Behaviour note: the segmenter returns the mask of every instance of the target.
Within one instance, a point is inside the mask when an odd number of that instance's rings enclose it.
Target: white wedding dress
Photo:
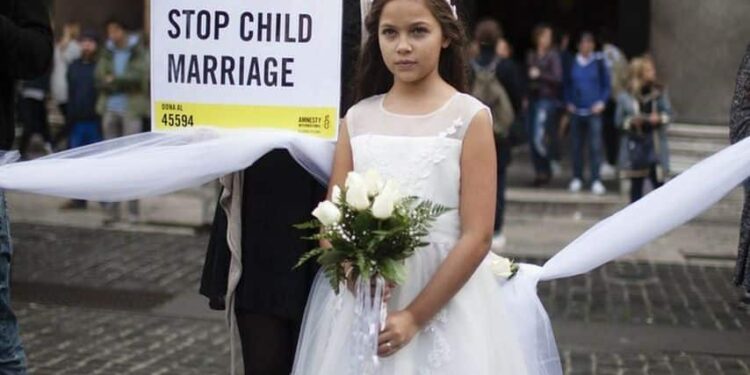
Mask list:
[[[464,134],[475,115],[486,108],[481,102],[466,94],[455,94],[444,106],[429,114],[415,116],[390,113],[382,105],[384,96],[375,96],[362,101],[350,109],[346,117],[351,141],[355,171],[364,172],[369,169],[377,169],[384,177],[396,179],[405,194],[418,196],[456,209],[439,218],[427,239],[430,245],[420,249],[407,262],[407,281],[395,289],[388,305],[389,312],[403,309],[420,293],[457,242],[461,232],[458,210],[461,173],[460,162]],[[381,359],[378,374],[417,375],[429,374],[518,375],[531,373],[519,341],[519,336],[500,290],[506,282],[492,273],[489,255],[472,277],[458,293],[410,343],[391,357]],[[352,322],[354,314],[354,297],[345,290],[336,296],[324,275],[319,274],[311,291],[297,352],[293,374],[303,375],[351,375]]]

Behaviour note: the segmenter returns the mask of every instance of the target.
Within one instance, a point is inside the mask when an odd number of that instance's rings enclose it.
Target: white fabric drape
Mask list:
[[[327,181],[332,162],[334,146],[331,142],[285,133],[271,131],[243,132],[226,132],[206,129],[174,134],[145,133],[100,143],[26,162],[11,163],[0,166],[0,188],[73,198],[101,201],[119,201],[157,195],[202,184],[225,175],[244,169],[273,148],[286,148],[299,163],[322,182]],[[537,282],[582,274],[621,256],[635,251],[645,244],[692,219],[718,201],[750,176],[750,138],[723,150],[686,171],[659,189],[594,226],[541,266],[523,265],[518,277],[505,284],[503,291],[513,303],[510,307],[518,325],[526,352],[535,359],[537,374],[560,374],[559,361],[555,347],[548,344],[553,333],[546,313],[536,294]],[[9,161],[10,156],[0,156],[0,163]]]
[[[121,201],[159,195],[203,184],[233,172],[243,170],[269,151],[276,148],[285,148],[306,169],[322,183],[327,183],[334,149],[333,142],[287,133],[274,131],[261,131],[249,132],[202,129],[169,134],[157,133],[143,133],[94,144],[51,155],[31,161],[7,164],[0,167],[0,188],[64,197],[97,201]]]

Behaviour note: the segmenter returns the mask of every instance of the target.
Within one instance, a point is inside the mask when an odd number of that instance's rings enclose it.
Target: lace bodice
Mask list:
[[[481,110],[486,108],[480,101],[466,94],[457,93],[436,111],[422,115],[406,115],[391,113],[383,107],[384,95],[373,96],[360,102],[349,110],[346,116],[348,130],[350,137],[355,171],[364,172],[370,169],[375,169],[387,178],[392,178],[397,181],[402,191],[408,195],[414,195],[458,209],[460,185],[460,160],[464,136],[474,116]],[[456,236],[458,215],[456,210],[450,215],[445,215],[440,219],[450,230],[451,237]]]

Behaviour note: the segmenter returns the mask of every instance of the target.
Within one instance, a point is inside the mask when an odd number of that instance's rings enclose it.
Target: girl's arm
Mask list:
[[[474,117],[465,135],[461,160],[461,189],[459,213],[461,220],[461,237],[427,285],[405,310],[389,314],[385,329],[381,334],[379,340],[379,355],[392,355],[394,350],[407,344],[420,328],[425,326],[456,294],[462,288],[485,258],[489,250],[493,233],[497,182],[496,155],[492,126],[489,114],[483,110]]]
[[[335,149],[332,171],[328,186],[326,199],[331,199],[332,189],[335,185],[343,186],[348,173],[353,170],[353,157],[352,157],[350,141],[348,131],[346,119],[341,119],[339,130],[339,137]],[[331,244],[327,241],[321,239],[320,246],[326,248],[330,248]]]
[[[340,185],[342,189],[348,173],[353,170],[353,160],[347,123],[346,119],[341,119],[339,130],[339,136],[336,144],[331,175],[328,186],[327,198],[330,200],[333,186]]]

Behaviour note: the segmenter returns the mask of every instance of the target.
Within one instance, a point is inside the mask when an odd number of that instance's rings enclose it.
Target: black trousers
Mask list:
[[[19,118],[23,124],[23,132],[19,146],[19,150],[22,154],[26,153],[30,141],[33,134],[40,134],[46,143],[50,143],[51,139],[48,122],[46,105],[44,101],[26,98],[21,98],[19,104]]]

